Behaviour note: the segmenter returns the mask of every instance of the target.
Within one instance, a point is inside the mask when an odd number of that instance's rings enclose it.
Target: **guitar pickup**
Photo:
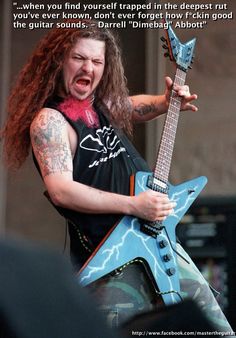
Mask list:
[[[162,180],[156,178],[152,175],[149,175],[147,181],[147,187],[155,191],[156,191],[167,194],[168,190],[168,184]]]

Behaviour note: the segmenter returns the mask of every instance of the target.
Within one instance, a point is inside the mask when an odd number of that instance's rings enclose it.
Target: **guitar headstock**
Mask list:
[[[169,24],[168,29],[164,30],[166,31],[166,38],[162,37],[161,39],[164,43],[163,48],[168,50],[169,51],[164,54],[165,57],[169,56],[171,61],[174,61],[179,68],[186,72],[189,67],[191,70],[191,66],[190,66],[193,61],[193,53],[196,40],[196,38],[193,39],[183,44],[180,41]]]

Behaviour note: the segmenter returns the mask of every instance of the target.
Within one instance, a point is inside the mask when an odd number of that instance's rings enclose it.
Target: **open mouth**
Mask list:
[[[76,80],[76,84],[79,86],[85,87],[89,85],[91,81],[90,79],[80,78]]]

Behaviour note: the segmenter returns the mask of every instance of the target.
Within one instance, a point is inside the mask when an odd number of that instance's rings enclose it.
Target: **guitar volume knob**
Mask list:
[[[166,254],[163,256],[163,260],[166,262],[170,261],[172,258],[171,254]]]
[[[175,274],[176,271],[175,268],[170,268],[166,270],[167,275],[171,276]]]
[[[159,243],[160,248],[165,248],[168,244],[169,243],[165,240],[161,240]]]

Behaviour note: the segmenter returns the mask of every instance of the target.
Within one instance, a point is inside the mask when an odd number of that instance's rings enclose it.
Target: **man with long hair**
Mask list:
[[[133,123],[147,121],[167,112],[173,80],[166,78],[166,89],[164,95],[140,95],[129,97],[119,47],[113,34],[108,29],[101,29],[93,22],[87,22],[84,29],[68,28],[51,30],[40,42],[19,75],[9,98],[8,110],[9,116],[3,132],[6,159],[9,166],[20,166],[26,158],[32,145],[34,159],[46,187],[48,197],[52,203],[68,220],[71,245],[71,256],[75,269],[79,269],[112,227],[122,215],[130,215],[150,221],[163,220],[172,212],[175,205],[166,194],[148,190],[136,196],[129,196],[129,177],[139,170],[149,170],[145,162],[132,146],[126,135],[131,135]],[[181,291],[196,300],[205,309],[213,323],[219,325],[220,330],[229,331],[230,327],[221,311],[204,279],[189,258],[190,265],[180,261]],[[187,85],[174,88],[178,95],[182,97],[181,109],[196,111],[197,107],[191,102],[197,98],[196,94],[191,95]],[[129,154],[128,148],[135,154],[135,162]],[[128,267],[123,270],[130,279],[130,272]],[[135,279],[141,285],[145,277]],[[110,315],[114,308],[108,308]],[[110,276],[113,281],[116,276]],[[145,306],[141,310],[148,310]],[[107,280],[110,288],[111,283]]]

